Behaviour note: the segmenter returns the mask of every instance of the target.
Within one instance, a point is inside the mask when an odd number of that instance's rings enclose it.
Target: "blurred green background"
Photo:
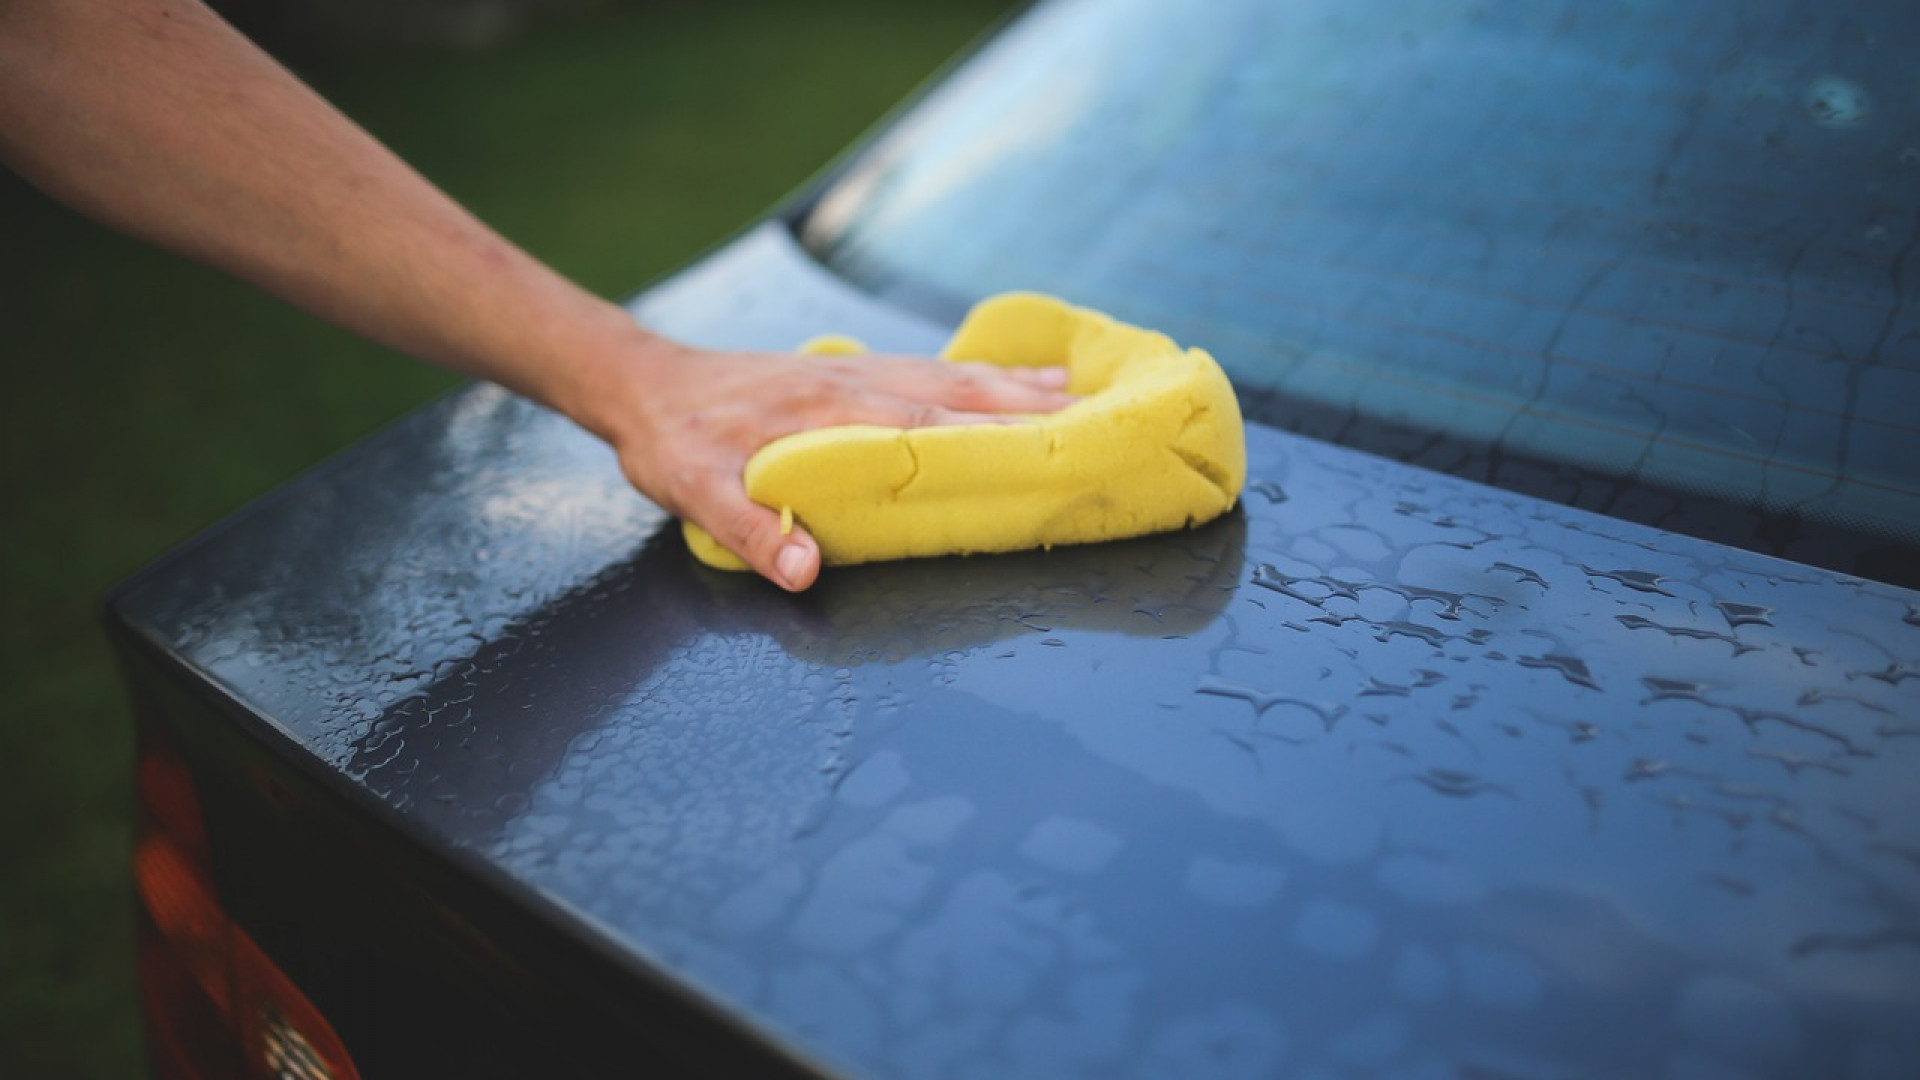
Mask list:
[[[214,274],[125,240],[72,215],[0,170],[0,439],[0,516],[4,516],[0,686],[0,1078],[131,1077],[142,1071],[133,983],[127,857],[131,747],[127,715],[93,607],[103,590],[157,555],[324,456],[454,384],[454,379],[336,331]],[[426,0],[429,18],[397,18],[404,4],[233,2],[229,9],[331,99],[503,233],[595,291],[620,297],[682,263],[788,194],[947,58],[1003,15],[1011,0],[771,0],[583,2],[579,0]]]

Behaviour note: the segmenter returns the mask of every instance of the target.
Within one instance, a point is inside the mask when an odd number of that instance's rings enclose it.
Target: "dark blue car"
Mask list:
[[[1248,422],[1250,478],[1239,508],[1202,529],[1103,545],[834,569],[802,597],[694,563],[669,519],[627,487],[609,451],[564,420],[492,386],[472,385],[363,442],[144,571],[107,604],[140,723],[142,965],[156,1073],[168,1077],[798,1076],[864,1078],[1899,1078],[1920,1075],[1920,348],[1920,7],[1899,1],[1694,3],[1053,0],[1029,9],[790,205],[632,302],[639,319],[703,345],[783,349],[830,330],[890,351],[934,351],[969,302],[1002,289],[1042,289],[1212,351],[1234,378]]]

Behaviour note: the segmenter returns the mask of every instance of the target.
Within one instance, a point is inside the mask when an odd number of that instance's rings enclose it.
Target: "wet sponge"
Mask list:
[[[1016,366],[1067,366],[1070,391],[1083,398],[1059,412],[1024,423],[903,429],[866,426],[825,428],[785,437],[764,447],[748,462],[743,479],[751,499],[799,520],[816,538],[828,566],[930,555],[1008,551],[1138,536],[1207,522],[1231,508],[1242,489],[1246,470],[1243,424],[1233,389],[1217,363],[1204,350],[1182,349],[1166,337],[1041,294],[1013,293],[986,299],[973,309],[942,352],[943,358]],[[699,527],[687,522],[683,528],[689,548],[703,562],[726,570],[746,566]],[[845,351],[858,345],[840,337],[816,343],[813,351]]]

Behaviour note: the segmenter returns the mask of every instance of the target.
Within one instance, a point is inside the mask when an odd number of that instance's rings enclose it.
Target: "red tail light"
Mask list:
[[[160,1080],[359,1080],[357,1070],[333,1028],[292,981],[225,912],[213,884],[204,818],[190,772],[151,724],[142,724],[137,772],[138,820],[133,866],[141,913],[139,963],[152,1066]]]

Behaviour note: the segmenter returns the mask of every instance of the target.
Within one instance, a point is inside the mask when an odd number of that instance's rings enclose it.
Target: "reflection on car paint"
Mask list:
[[[232,554],[215,542],[188,557],[180,586],[147,608],[148,624],[403,815],[562,901],[703,993],[855,1075],[1265,1075],[1284,1066],[1413,1075],[1450,1068],[1625,1075],[1712,1067],[1786,1076],[1909,1059],[1915,1048],[1889,1036],[1920,1002],[1920,811],[1907,778],[1920,769],[1911,593],[1651,532],[1255,428],[1252,495],[1231,517],[1193,532],[1093,548],[839,570],[800,600],[691,565],[662,517],[622,490],[616,465],[573,428],[499,392],[475,388],[251,524],[246,550],[279,552],[257,576],[202,591],[194,573],[231,576]],[[398,462],[426,463],[435,489],[420,500]]]

